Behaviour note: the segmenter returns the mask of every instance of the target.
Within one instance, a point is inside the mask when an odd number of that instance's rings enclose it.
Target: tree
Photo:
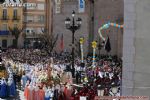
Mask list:
[[[58,38],[58,33],[57,35],[51,34],[48,33],[46,29],[42,30],[43,34],[41,36],[41,37],[43,44],[43,48],[47,53],[48,55],[52,55],[51,54],[53,50],[56,45]]]
[[[23,30],[23,28],[21,29],[17,28],[19,27],[10,28],[9,26],[9,30],[11,34],[15,37],[14,44],[13,46],[16,48],[18,45],[18,39],[20,35],[20,34]]]

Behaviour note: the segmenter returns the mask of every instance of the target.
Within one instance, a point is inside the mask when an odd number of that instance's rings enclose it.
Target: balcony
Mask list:
[[[10,31],[3,30],[5,31],[1,30],[0,31],[0,36],[3,35],[10,35],[9,32]]]
[[[32,26],[35,27],[44,27],[45,26],[45,22],[44,21],[40,21],[28,20],[29,21],[24,21],[24,24],[29,27],[31,26],[32,28]]]
[[[9,17],[7,16],[2,16],[1,19],[3,21],[8,21],[9,19]]]
[[[26,38],[37,38],[41,37],[41,34],[31,33],[26,33]]]
[[[20,20],[20,16],[13,16],[12,20],[15,21],[19,21]]]

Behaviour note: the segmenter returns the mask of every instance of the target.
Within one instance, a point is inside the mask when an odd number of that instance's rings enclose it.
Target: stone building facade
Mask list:
[[[150,48],[148,44],[150,43],[150,36],[149,32],[150,28],[150,22],[149,18],[150,14],[150,1],[148,0],[124,0],[124,23],[125,23],[123,39],[123,78],[122,87],[122,95],[126,95],[143,96],[150,96],[150,76],[149,78],[150,71],[149,73],[150,67],[149,68],[150,63],[149,59],[150,57],[150,52],[149,50]]]
[[[5,48],[10,47],[16,44],[15,43],[14,41],[15,39],[14,34],[13,36],[10,30],[11,29],[13,30],[15,28],[19,28],[17,29],[22,30],[23,24],[22,19],[23,21],[23,7],[16,6],[12,6],[18,4],[16,3],[21,3],[20,1],[12,2],[14,1],[5,0],[4,4],[0,4],[0,47]],[[11,5],[8,4],[12,3],[11,4]]]
[[[25,0],[24,3],[29,3],[35,5],[35,6],[28,7],[28,6],[24,8],[24,21],[23,19],[24,25],[24,31],[26,35],[26,39],[25,40],[29,42],[26,42],[26,45],[30,46],[28,47],[32,47],[36,46],[35,47],[39,44],[40,44],[40,40],[39,39],[41,34],[43,34],[42,30],[44,30],[46,26],[46,0]]]
[[[149,51],[149,45],[150,41],[149,36],[150,38],[149,29],[150,24],[149,19],[150,14],[149,11],[149,7],[150,1],[148,0],[99,0],[95,0],[94,11],[95,11],[94,16],[95,14],[94,20],[94,34],[96,34],[93,38],[98,39],[97,33],[98,27],[99,27],[104,23],[109,22],[107,21],[117,22],[120,20],[124,19],[124,29],[122,30],[113,27],[103,32],[108,32],[109,35],[111,40],[112,49],[111,54],[116,54],[122,57],[123,61],[123,69],[121,94],[123,95],[150,96],[150,82],[149,73],[150,75],[149,68],[150,63],[149,58],[150,58]],[[69,46],[71,39],[71,32],[65,29],[65,26],[64,21],[67,16],[71,16],[72,9],[73,10],[78,11],[78,5],[77,7],[78,1],[76,0],[67,0],[62,2],[62,4],[61,13],[57,14],[54,15],[54,23],[53,21],[54,28],[53,32],[57,34],[62,34],[63,32],[65,39],[65,47],[70,48]],[[78,13],[77,12],[77,16],[81,17],[83,21],[82,26],[80,30],[76,32],[76,37],[84,36],[87,41],[89,39],[90,27],[89,23],[90,17],[90,7],[89,2],[86,2],[86,8],[85,13],[80,14]],[[86,42],[86,46],[85,50],[88,50],[88,42]],[[105,51],[101,49],[101,53],[105,53]],[[58,45],[57,50],[59,47]],[[58,43],[59,45],[59,40]]]
[[[122,23],[124,22],[119,22],[123,20],[123,0],[105,0],[105,2],[102,0],[95,0],[94,4],[93,2],[92,4],[91,0],[85,0],[85,12],[83,13],[79,13],[78,2],[80,0],[61,0],[61,8],[60,13],[55,14],[55,2],[54,4],[54,8],[53,27],[53,33],[56,34],[62,34],[64,35],[65,49],[66,47],[68,51],[71,51],[71,46],[70,46],[72,39],[72,33],[68,30],[65,27],[65,18],[67,17],[71,17],[72,10],[75,10],[76,12],[76,18],[79,17],[83,20],[82,21],[81,29],[77,30],[77,31],[75,34],[75,36],[78,43],[81,36],[85,38],[84,48],[84,52],[87,54],[89,50],[89,47],[91,47],[91,43],[94,39],[95,40],[98,42],[99,42],[98,28],[102,26],[104,24],[108,22],[115,22],[123,24]],[[114,27],[110,27],[110,28],[101,32],[104,34],[108,34],[108,35],[110,38],[112,49],[110,53],[109,54],[115,55],[122,56],[122,42],[123,30]],[[59,47],[60,40],[59,38],[57,45],[56,50],[60,50]],[[103,49],[99,52],[102,54],[107,54],[105,50]],[[97,48],[97,53],[98,55],[99,51]],[[80,46],[77,46],[77,50],[79,47]]]
[[[78,44],[79,40],[80,37],[84,37],[86,40],[87,41],[89,31],[88,33],[89,26],[88,23],[87,23],[89,19],[88,18],[88,14],[86,10],[85,13],[78,13],[78,4],[77,0],[62,0],[61,5],[61,9],[60,13],[55,13],[55,9],[54,7],[53,28],[53,33],[55,34],[59,34],[59,39],[57,43],[57,45],[55,49],[59,52],[61,36],[63,33],[64,41],[64,48],[68,48],[65,51],[71,52],[71,47],[72,35],[71,31],[67,30],[65,25],[65,21],[66,17],[70,17],[71,18],[72,11],[75,10],[76,13],[75,18],[76,20],[78,17],[82,18],[82,25],[80,29],[76,31],[75,36],[76,40],[75,41],[76,46],[77,44],[76,51],[78,51],[78,46],[79,48]],[[87,49],[83,50],[86,52],[87,52]],[[85,44],[86,46],[86,41]]]

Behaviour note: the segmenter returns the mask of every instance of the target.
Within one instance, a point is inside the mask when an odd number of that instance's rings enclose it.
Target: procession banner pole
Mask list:
[[[84,62],[84,58],[83,49],[83,45],[84,39],[82,38],[80,38],[80,43],[81,55],[81,62],[83,63]]]
[[[96,57],[95,56],[96,52],[97,42],[95,41],[92,42],[93,54],[93,59],[92,66],[95,67],[95,63]]]

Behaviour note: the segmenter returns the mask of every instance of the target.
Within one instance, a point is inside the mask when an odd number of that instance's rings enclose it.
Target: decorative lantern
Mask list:
[[[97,42],[95,41],[92,42],[92,47],[95,48],[97,47]]]

